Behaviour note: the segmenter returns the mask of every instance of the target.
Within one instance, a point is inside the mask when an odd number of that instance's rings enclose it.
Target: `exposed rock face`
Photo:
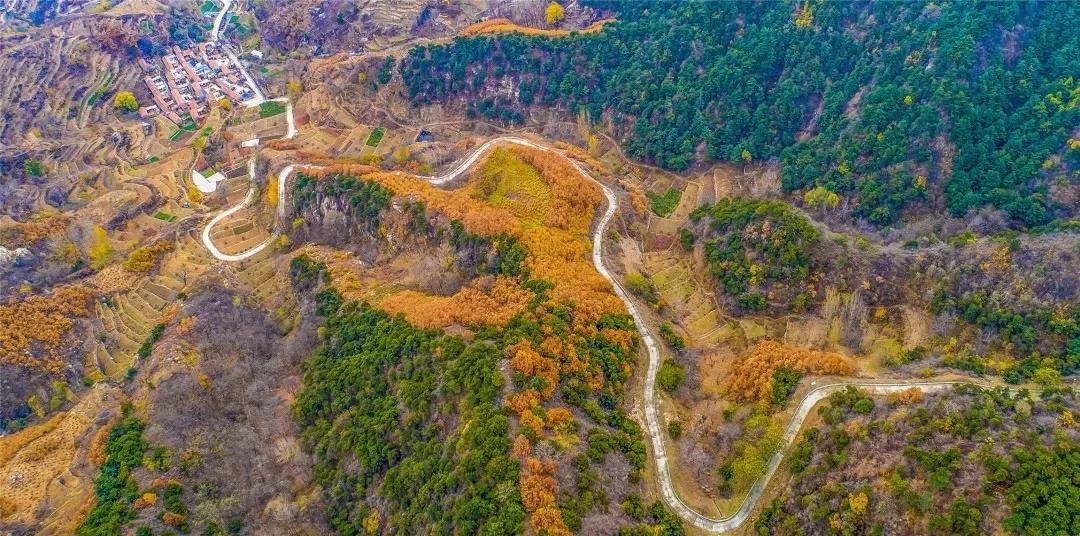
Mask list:
[[[18,267],[30,261],[34,255],[25,247],[10,249],[0,245],[0,272],[4,272],[10,270],[11,268]]]

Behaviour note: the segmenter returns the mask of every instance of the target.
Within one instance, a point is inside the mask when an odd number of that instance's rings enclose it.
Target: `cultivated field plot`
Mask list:
[[[249,258],[229,266],[235,269],[238,278],[247,288],[251,295],[269,310],[274,310],[281,306],[286,299],[292,296],[289,291],[288,270],[288,263],[291,257],[274,254],[273,248],[268,248]]]
[[[292,140],[292,144],[301,150],[316,154],[341,155],[342,151],[337,149],[354,138],[350,130],[337,131],[325,127],[321,128],[308,128],[300,129],[297,136]],[[363,135],[367,135],[366,130]],[[359,143],[363,144],[361,139]]]
[[[227,179],[218,183],[217,191],[213,194],[216,196],[220,191],[220,195],[224,197],[225,205],[227,207],[235,206],[245,199],[250,189],[249,180],[245,177],[238,177],[240,178]]]
[[[677,205],[667,217],[658,216],[650,210],[648,224],[649,243],[666,246],[674,237],[680,228],[688,219],[691,212],[698,207],[702,187],[700,183],[693,181],[671,181],[669,185],[659,190],[651,190],[660,193],[665,193],[672,188],[682,191]],[[659,184],[667,181],[658,181]]]
[[[495,148],[487,157],[484,162],[472,176],[470,182],[476,196],[486,200],[495,206],[506,208],[527,225],[540,225],[545,221],[551,208],[553,195],[550,187],[540,175],[539,171],[511,151],[501,148]]]
[[[649,252],[644,255],[644,266],[665,302],[675,311],[680,324],[689,336],[691,345],[700,348],[712,347],[729,337],[732,333],[722,313],[717,307],[709,291],[695,281],[692,271],[685,261],[669,250]]]
[[[223,253],[233,255],[242,253],[264,242],[270,235],[263,225],[259,224],[257,209],[253,207],[248,207],[233,214],[218,223],[213,227],[210,237],[216,247]]]
[[[249,121],[243,121],[236,125],[228,128],[229,135],[234,139],[241,142],[256,138],[262,139],[282,137],[286,134],[288,127],[286,114],[278,114],[264,118],[260,118],[257,114],[255,118]]]
[[[365,150],[370,148],[365,143],[373,130],[365,126],[359,126],[354,128],[344,131],[343,135],[338,138],[334,142],[331,149],[331,153],[345,157],[359,157]]]

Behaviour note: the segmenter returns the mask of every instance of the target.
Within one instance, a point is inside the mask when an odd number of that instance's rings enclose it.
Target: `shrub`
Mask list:
[[[805,203],[809,206],[818,210],[835,208],[839,202],[839,196],[835,193],[821,186],[818,186],[807,191],[803,197]]]
[[[783,406],[794,392],[801,377],[801,373],[797,370],[786,366],[780,366],[773,371],[772,378],[772,392],[771,399],[774,405]]]
[[[24,161],[23,167],[26,173],[34,177],[41,177],[44,173],[44,169],[40,161],[32,159],[28,159]]]
[[[632,273],[626,276],[627,287],[635,295],[649,303],[655,305],[660,300],[656,289],[651,280],[639,273]]]
[[[864,398],[859,400],[852,406],[855,411],[861,414],[868,415],[874,410],[875,404],[873,400],[869,398]]]
[[[897,367],[922,360],[929,356],[929,350],[922,346],[916,346],[909,349],[902,350],[895,354],[887,356],[884,360],[885,365],[891,367]]]
[[[683,432],[683,423],[678,420],[673,420],[668,423],[668,432],[670,436],[674,440],[678,440],[681,436]]]
[[[679,387],[686,378],[686,370],[680,365],[671,360],[665,360],[661,365],[657,377],[657,382],[663,390],[670,392],[673,391]]]
[[[643,520],[646,514],[645,506],[640,496],[636,494],[629,494],[621,505],[628,516],[637,521]]]
[[[696,238],[694,234],[691,230],[686,228],[682,228],[679,232],[679,238],[680,244],[683,249],[688,252],[692,251]]]
[[[666,342],[676,350],[681,350],[685,348],[685,341],[683,337],[676,332],[670,322],[663,322],[660,327],[660,334],[664,341]]]
[[[767,305],[766,297],[759,293],[747,293],[738,296],[737,301],[738,305],[744,309],[751,311],[761,311],[765,309]]]

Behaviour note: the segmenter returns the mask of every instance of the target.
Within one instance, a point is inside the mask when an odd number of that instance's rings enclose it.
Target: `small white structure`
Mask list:
[[[263,59],[263,54],[261,51],[257,50],[253,50],[249,53],[252,57],[260,60]]]
[[[242,147],[249,148],[258,146],[260,142],[260,138],[255,138],[243,142],[239,145]]]
[[[226,178],[221,172],[216,172],[209,177],[206,177],[201,173],[194,169],[192,169],[192,180],[198,190],[204,193],[211,193],[216,191],[216,184]]]

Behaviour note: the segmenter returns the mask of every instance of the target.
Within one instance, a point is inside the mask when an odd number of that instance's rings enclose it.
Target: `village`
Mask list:
[[[205,42],[186,49],[174,45],[170,54],[164,55],[158,63],[140,57],[139,64],[144,73],[143,79],[153,98],[154,104],[141,107],[139,112],[142,117],[151,117],[161,114],[179,126],[199,121],[209,110],[211,104],[226,100],[235,105],[256,97],[255,91],[244,84],[242,72],[215,42]]]

